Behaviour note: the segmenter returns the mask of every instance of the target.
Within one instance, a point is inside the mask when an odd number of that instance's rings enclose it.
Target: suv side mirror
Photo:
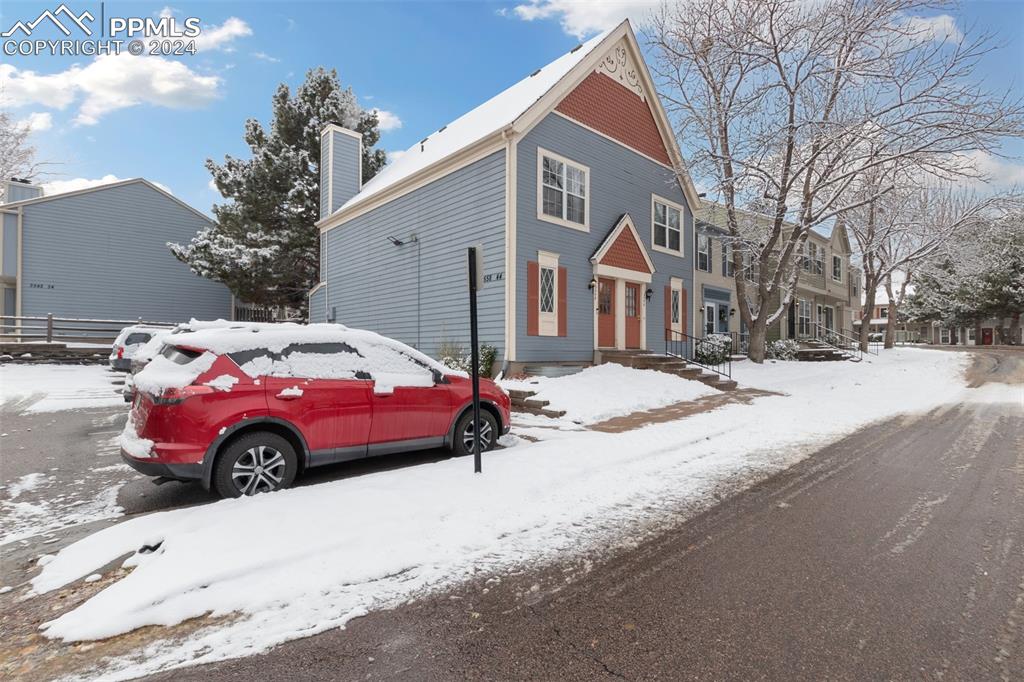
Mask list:
[[[440,384],[445,384],[449,383],[448,379],[439,370],[435,369],[431,369],[433,380],[435,385]]]

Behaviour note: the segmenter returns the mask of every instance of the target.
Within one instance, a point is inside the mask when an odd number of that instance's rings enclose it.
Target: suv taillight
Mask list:
[[[124,348],[123,346],[119,346],[117,349],[117,356],[118,360],[123,358]]]
[[[154,404],[163,405],[178,404],[191,397],[211,394],[215,392],[215,388],[208,386],[204,386],[190,385],[183,388],[168,388],[159,396],[154,398]]]

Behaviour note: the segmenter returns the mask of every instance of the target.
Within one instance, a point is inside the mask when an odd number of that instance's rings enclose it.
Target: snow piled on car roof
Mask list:
[[[425,387],[433,385],[435,373],[464,376],[405,344],[370,331],[353,329],[337,324],[266,323],[233,328],[217,327],[176,334],[164,340],[168,344],[203,352],[189,363],[179,364],[163,356],[156,357],[137,377],[136,386],[148,393],[157,394],[168,388],[181,388],[191,383],[212,366],[217,355],[232,355],[244,373],[253,378],[263,376],[292,377],[300,379],[369,379],[375,381],[375,393],[390,393],[396,387]],[[323,347],[325,343],[336,347]]]

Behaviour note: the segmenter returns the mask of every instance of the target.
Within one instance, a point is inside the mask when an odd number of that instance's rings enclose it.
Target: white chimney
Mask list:
[[[320,219],[333,213],[361,190],[362,181],[362,137],[359,133],[332,123],[325,126],[321,134]]]
[[[11,178],[4,183],[4,195],[0,200],[0,204],[11,203],[24,200],[38,198],[43,196],[44,192],[41,186],[33,184],[27,180],[15,178]]]

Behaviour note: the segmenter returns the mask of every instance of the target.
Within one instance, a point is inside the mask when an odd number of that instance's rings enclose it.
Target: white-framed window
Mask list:
[[[705,234],[697,234],[696,242],[697,242],[696,250],[697,256],[696,265],[696,269],[706,272],[711,272],[711,237]]]
[[[842,282],[842,257],[833,254],[832,259],[832,271],[831,275],[833,280],[837,282]]]
[[[558,336],[558,311],[559,286],[558,279],[559,255],[550,252],[538,251],[538,275],[539,279],[538,294],[538,334],[542,336]]]
[[[889,311],[888,306],[884,306],[880,308],[880,313],[879,317],[883,319],[889,318],[888,317],[888,313]]]
[[[680,205],[658,196],[652,194],[652,245],[654,250],[680,256],[684,254],[683,237],[684,209]]]
[[[940,333],[940,343],[945,344],[950,344],[950,328],[941,328]]]
[[[589,187],[590,171],[587,167],[538,147],[538,218],[550,222],[575,229],[589,231]]]
[[[800,299],[798,302],[798,335],[805,336],[810,334],[811,320],[811,305],[809,301]]]
[[[733,277],[734,273],[732,246],[724,237],[721,241],[722,261],[722,275],[726,277]]]

